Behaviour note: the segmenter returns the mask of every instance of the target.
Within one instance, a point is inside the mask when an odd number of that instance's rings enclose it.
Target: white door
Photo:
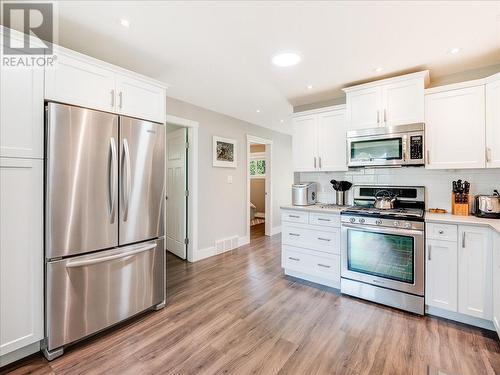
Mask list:
[[[337,110],[318,114],[317,121],[318,149],[318,167],[323,171],[343,171],[347,170],[346,155],[346,135],[347,125],[345,115],[345,110]]]
[[[500,168],[500,75],[498,80],[487,84],[486,87],[486,156],[486,164],[488,168]]]
[[[272,197],[271,190],[272,185],[271,182],[271,158],[272,154],[271,150],[272,146],[271,144],[265,144],[266,160],[266,166],[265,191],[265,235],[270,237],[272,230],[272,225],[271,212],[272,214],[271,206],[272,202],[271,201]]]
[[[316,119],[315,115],[307,115],[294,118],[293,121],[293,126],[292,147],[294,171],[296,172],[315,171],[318,165],[317,152],[316,123]]]
[[[497,332],[500,337],[500,233],[497,233],[495,242],[496,246],[493,255],[494,259],[493,264],[493,305],[494,303],[493,312],[493,322],[497,331]]]
[[[486,228],[470,226],[459,226],[458,261],[458,290],[459,312],[465,314],[484,319],[491,320],[492,316],[492,250],[490,238],[490,230]]]
[[[484,85],[472,87],[429,94],[425,96],[425,125],[427,156],[427,162],[426,167],[430,169],[450,169],[485,168],[485,104]]]
[[[43,338],[43,313],[44,258],[43,253],[43,160],[10,158],[0,158],[0,314],[0,356],[39,341]]]
[[[457,311],[458,286],[457,271],[458,263],[457,243],[449,241],[427,240],[426,259],[426,279],[425,302],[427,305],[455,312]]]
[[[373,87],[354,91],[346,93],[346,103],[348,127],[349,130],[371,128],[383,125],[381,109],[381,87]]]
[[[43,158],[44,94],[43,88],[44,70],[39,68],[7,68],[2,65],[0,71],[0,156],[23,158]]]
[[[382,95],[383,107],[382,120],[385,126],[391,126],[414,123],[420,123],[424,122],[424,79],[418,78],[393,83],[382,86]]]
[[[123,75],[116,75],[117,105],[117,109],[118,113],[142,119],[164,123],[166,114],[165,107],[166,105],[165,92],[164,88],[154,85],[136,78]]]
[[[167,159],[166,166],[167,170],[166,177],[166,191],[167,197],[166,206],[167,250],[181,258],[186,260],[186,246],[185,242],[186,234],[186,193],[187,188],[186,177],[186,137],[187,129],[183,128],[167,134]]]

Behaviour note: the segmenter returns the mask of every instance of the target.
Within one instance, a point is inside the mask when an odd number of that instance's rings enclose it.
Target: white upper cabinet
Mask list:
[[[485,168],[485,93],[484,85],[474,86],[448,89],[448,87],[440,87],[428,90],[425,97],[425,128],[427,160],[426,168],[435,169],[452,169]]]
[[[43,272],[44,268],[43,249],[43,160],[38,159],[0,158],[0,314],[0,356],[34,343],[43,338]]]
[[[166,97],[165,88],[160,86],[151,84],[142,80],[124,75],[117,75],[116,79],[117,105],[117,112],[124,115],[136,117],[156,121],[161,123],[165,122],[166,112]]]
[[[293,126],[292,147],[294,171],[299,172],[314,171],[317,167],[317,163],[316,146],[317,142],[316,125],[316,118],[313,114],[306,116],[301,116],[293,119]]]
[[[323,171],[340,171],[347,170],[346,155],[346,118],[344,110],[335,110],[317,114],[318,153],[319,163],[318,168]]]
[[[344,89],[346,94],[347,118],[348,130],[370,128],[380,126],[393,126],[405,124],[424,122],[424,90],[429,81],[429,71],[423,71],[417,73],[381,80]]]
[[[490,235],[490,230],[486,228],[471,226],[459,226],[458,235],[458,269],[459,297],[458,295],[459,307],[458,312],[482,319],[491,320],[492,318],[493,283],[492,274],[492,249]]]
[[[490,168],[500,168],[500,74],[496,74],[495,76],[491,77],[489,81],[486,85],[486,166]]]
[[[45,95],[46,99],[93,109],[122,114],[136,118],[164,123],[166,115],[166,94],[165,87],[155,81],[103,62],[57,46],[55,52],[57,59],[54,67],[45,69]]]
[[[458,262],[457,247],[457,242],[437,240],[428,240],[426,242],[427,246],[426,253],[426,278],[425,301],[427,305],[451,311],[456,312],[458,307],[457,303],[458,293],[457,262]]]
[[[2,66],[0,72],[0,157],[33,158],[43,158],[44,101],[43,92],[43,83],[44,73],[43,68],[27,67],[8,68]]]
[[[340,171],[347,170],[346,159],[346,134],[345,106],[339,106],[337,107],[331,107],[327,110],[313,111],[309,114],[299,115],[293,119],[293,126],[292,149],[293,155],[294,171],[298,172],[317,171]]]

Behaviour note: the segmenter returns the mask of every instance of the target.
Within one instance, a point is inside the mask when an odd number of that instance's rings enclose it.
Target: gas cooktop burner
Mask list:
[[[422,209],[410,208],[403,208],[389,209],[385,210],[372,207],[356,206],[351,206],[342,211],[343,214],[357,214],[373,216],[384,216],[406,218],[421,218],[424,216],[424,212]]]

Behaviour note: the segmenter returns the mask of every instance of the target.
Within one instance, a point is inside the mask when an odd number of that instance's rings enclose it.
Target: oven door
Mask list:
[[[423,296],[424,292],[424,235],[422,231],[376,227],[342,223],[342,262],[341,277],[351,279],[386,288]]]
[[[381,135],[348,138],[348,167],[354,167],[377,166],[397,166],[405,164],[407,157],[407,138],[406,134],[389,134]]]

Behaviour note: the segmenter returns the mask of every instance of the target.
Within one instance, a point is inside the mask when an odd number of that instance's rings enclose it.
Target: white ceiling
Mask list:
[[[500,62],[500,1],[409,2],[383,1],[326,2],[296,1],[211,2],[123,1],[59,1],[59,44],[155,78],[172,85],[167,95],[279,131],[288,132],[291,107],[341,96],[340,89],[354,82],[426,68],[431,70],[431,78]],[[270,63],[272,55],[281,50],[297,51],[302,57],[302,62],[295,67],[277,68]],[[131,21],[128,29],[120,25],[121,17]],[[462,48],[456,56],[447,52],[454,47]],[[379,66],[385,69],[375,74],[374,69]]]

